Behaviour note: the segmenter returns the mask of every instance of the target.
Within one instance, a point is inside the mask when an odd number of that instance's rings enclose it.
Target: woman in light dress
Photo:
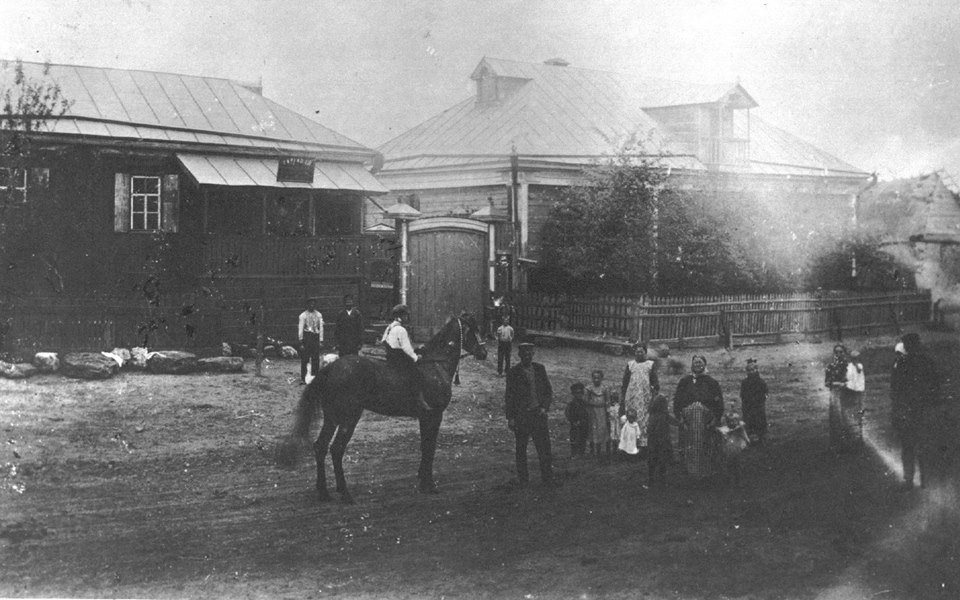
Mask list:
[[[655,362],[647,358],[647,345],[639,341],[633,348],[635,358],[628,362],[624,372],[621,388],[622,410],[624,414],[631,409],[636,412],[640,433],[637,445],[643,449],[647,446],[647,426],[649,415],[649,408],[653,399],[660,389]]]
[[[609,437],[609,429],[607,421],[607,408],[610,403],[610,392],[603,384],[604,374],[602,370],[596,369],[591,372],[591,385],[586,386],[585,399],[589,416],[589,429],[588,438],[590,455],[601,457],[608,445]]]

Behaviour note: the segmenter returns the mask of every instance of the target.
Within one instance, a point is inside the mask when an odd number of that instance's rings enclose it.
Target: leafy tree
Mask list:
[[[612,164],[587,171],[587,184],[582,186],[566,188],[552,209],[543,230],[543,260],[545,269],[559,275],[565,287],[571,284],[581,292],[591,289],[606,291],[612,290],[639,291],[648,289],[654,284],[655,261],[651,260],[655,253],[655,214],[658,208],[662,175],[643,161],[637,162],[622,154]]]
[[[823,289],[861,291],[887,291],[916,288],[914,275],[910,268],[897,262],[894,258],[883,252],[876,237],[860,230],[847,237],[836,237],[824,240],[812,260],[806,277],[805,286],[808,290]]]
[[[587,171],[585,185],[567,188],[552,208],[543,230],[543,253],[538,282],[544,283],[547,291],[622,293],[643,293],[670,295],[765,291],[781,287],[784,283],[774,264],[764,261],[763,243],[755,236],[737,235],[746,228],[743,216],[729,211],[709,193],[688,193],[668,187],[665,171],[654,161],[623,152],[610,162]],[[741,210],[757,219],[759,208]]]
[[[45,130],[69,108],[71,102],[64,97],[58,84],[48,80],[50,64],[43,65],[42,77],[38,79],[28,76],[21,60],[11,63],[5,60],[0,65],[0,97],[2,104],[0,115],[0,214],[0,256],[3,260],[0,282],[8,293],[11,283],[40,272],[55,291],[63,291],[63,278],[51,249],[59,246],[48,242],[59,240],[63,233],[56,225],[63,224],[69,229],[76,225],[77,220],[58,213],[53,218],[45,212],[41,203],[30,204],[25,201],[26,187],[43,187],[47,182],[43,172],[30,169],[44,150],[37,147],[36,134]]]

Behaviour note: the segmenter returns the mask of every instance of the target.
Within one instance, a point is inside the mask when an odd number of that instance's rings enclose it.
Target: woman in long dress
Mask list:
[[[639,341],[633,348],[635,357],[627,365],[624,372],[621,388],[622,410],[624,414],[632,408],[636,412],[640,433],[638,441],[638,446],[644,449],[647,445],[647,427],[649,416],[649,407],[654,397],[659,391],[659,384],[655,362],[647,359],[647,345]]]
[[[598,369],[591,372],[591,385],[586,387],[586,404],[589,416],[589,427],[588,440],[591,455],[602,456],[609,439],[609,429],[607,421],[607,408],[610,403],[610,392],[603,384],[604,372]]]
[[[683,453],[683,462],[686,472],[692,483],[700,482],[712,475],[712,464],[711,457],[715,444],[710,430],[717,425],[714,413],[700,402],[696,401],[682,409],[682,423],[686,434],[682,437]]]
[[[829,447],[832,452],[839,453],[845,450],[849,446],[842,408],[844,392],[847,384],[847,375],[849,362],[845,346],[841,344],[836,344],[833,349],[833,361],[825,368],[825,386],[829,391],[830,395],[828,412],[829,432]]]

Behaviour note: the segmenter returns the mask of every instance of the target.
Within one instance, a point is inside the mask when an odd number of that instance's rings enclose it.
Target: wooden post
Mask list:
[[[408,221],[398,219],[398,224],[401,248],[400,267],[400,303],[406,305],[408,292],[409,270],[410,264],[408,250]]]
[[[263,296],[261,292],[261,297],[258,309],[257,317],[256,336],[256,352],[255,373],[257,377],[263,376],[262,373],[263,351],[264,341],[264,307]]]

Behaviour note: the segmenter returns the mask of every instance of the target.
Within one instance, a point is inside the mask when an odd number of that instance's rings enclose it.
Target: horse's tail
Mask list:
[[[281,467],[288,468],[296,467],[301,456],[301,449],[309,444],[308,438],[312,424],[320,405],[321,389],[326,378],[326,369],[321,369],[313,380],[306,386],[296,407],[294,424],[290,432],[279,443],[276,449],[276,461]]]

